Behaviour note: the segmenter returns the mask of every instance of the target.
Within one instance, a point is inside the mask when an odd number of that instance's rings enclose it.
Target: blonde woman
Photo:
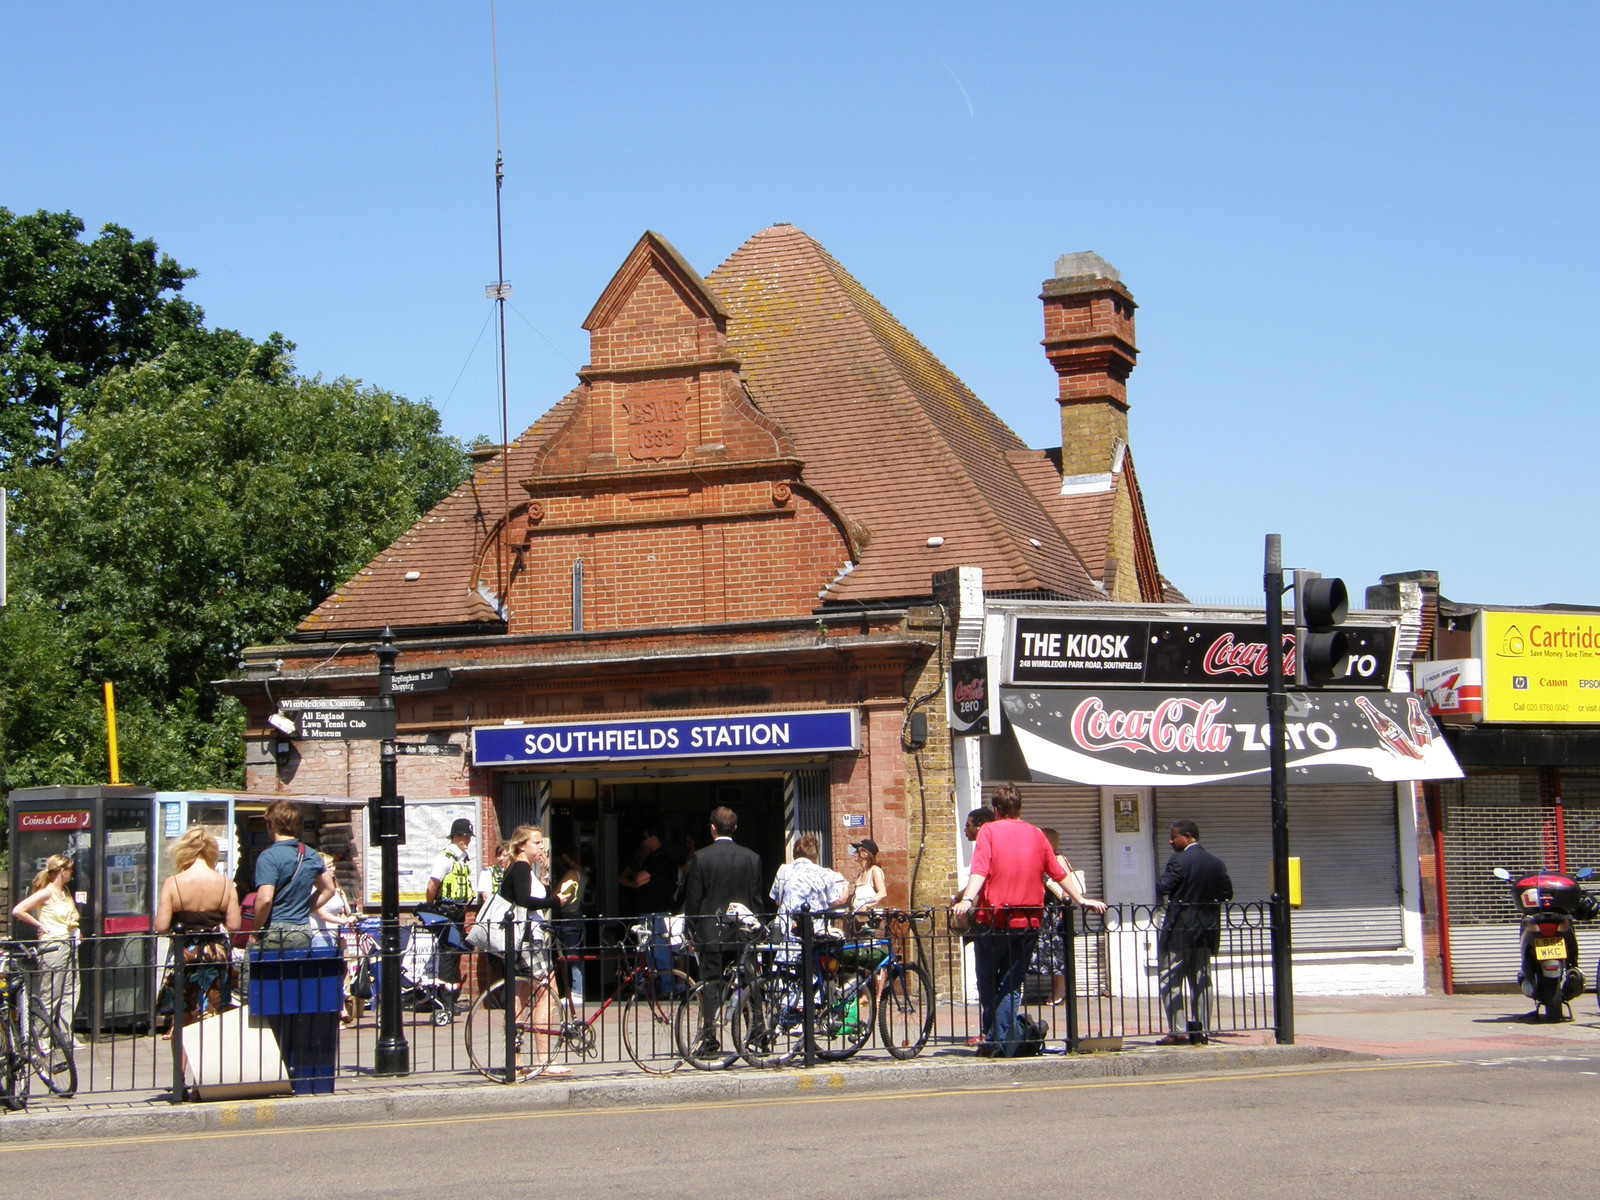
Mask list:
[[[342,1008],[341,1025],[352,1025],[358,1020],[360,1003],[350,992],[351,978],[355,970],[357,957],[348,952],[356,940],[356,928],[359,918],[349,901],[338,878],[333,858],[327,859],[327,876],[332,884],[332,891],[320,905],[312,909],[310,916],[314,944],[338,950],[344,962],[345,972],[341,982]]]
[[[35,928],[38,938],[39,974],[36,984],[38,1001],[66,1038],[71,1038],[77,997],[76,945],[79,937],[79,913],[71,888],[74,866],[72,858],[59,854],[50,856],[45,866],[33,879],[30,894],[12,909],[12,919]]]
[[[528,911],[530,923],[536,927],[547,923],[550,910],[560,907],[560,898],[549,894],[544,881],[549,852],[540,829],[526,825],[515,828],[508,840],[509,864],[498,893],[512,905]],[[524,939],[518,960],[514,1012],[521,1013],[529,1008],[531,995],[530,1019],[536,1031],[551,1026],[551,961],[547,939],[535,935]],[[550,1058],[549,1033],[534,1032],[536,1062],[543,1063]],[[558,1076],[571,1074],[571,1067],[557,1064],[545,1068],[543,1075]]]
[[[154,928],[157,933],[172,933],[179,943],[174,952],[182,953],[185,966],[182,1008],[177,1022],[181,1026],[234,1007],[239,981],[238,970],[232,961],[229,934],[243,928],[239,901],[234,885],[217,871],[218,847],[214,837],[201,826],[192,826],[173,844],[172,855],[176,872],[164,881],[159,894]],[[174,1013],[173,974],[168,972],[158,997],[157,1013]]]

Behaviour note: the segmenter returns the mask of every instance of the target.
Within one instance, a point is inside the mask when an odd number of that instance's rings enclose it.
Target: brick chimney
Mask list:
[[[1059,375],[1058,398],[1061,409],[1063,481],[1069,489],[1075,479],[1104,487],[1119,466],[1128,440],[1126,381],[1137,355],[1134,327],[1135,300],[1121,282],[1118,272],[1096,253],[1082,252],[1060,256],[1056,263],[1056,276],[1043,284],[1045,336],[1042,343],[1049,361]]]

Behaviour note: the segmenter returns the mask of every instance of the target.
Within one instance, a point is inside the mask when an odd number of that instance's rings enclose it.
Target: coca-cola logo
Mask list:
[[[19,832],[30,831],[46,831],[87,829],[90,825],[90,813],[86,810],[72,812],[19,812],[17,825]]]
[[[1091,752],[1118,750],[1157,753],[1219,753],[1227,751],[1232,741],[1232,726],[1216,722],[1228,706],[1226,700],[1171,697],[1148,709],[1107,709],[1099,696],[1090,696],[1079,703],[1073,713],[1070,726],[1072,736],[1079,748]]]
[[[1225,632],[1216,638],[1207,649],[1202,659],[1202,670],[1209,676],[1233,675],[1242,677],[1265,678],[1269,669],[1268,643],[1237,641],[1232,632]],[[1283,637],[1284,659],[1283,670],[1286,676],[1293,676],[1295,669],[1295,637],[1286,633]]]
[[[952,689],[952,700],[957,710],[963,713],[971,713],[981,709],[987,704],[987,693],[986,680],[981,677],[956,682]]]

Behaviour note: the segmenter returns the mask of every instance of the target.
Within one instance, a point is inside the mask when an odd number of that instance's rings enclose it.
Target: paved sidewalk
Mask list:
[[[1600,1009],[1592,992],[1581,996],[1569,1006],[1574,1019],[1558,1024],[1530,1019],[1532,1004],[1517,992],[1417,997],[1300,997],[1296,1004],[1296,1041],[1325,1048],[1386,1057],[1453,1057],[1518,1053],[1600,1053]]]
[[[652,1077],[614,1066],[581,1069],[577,1076],[518,1084],[340,1081],[334,1095],[271,1100],[171,1105],[161,1102],[90,1103],[0,1116],[0,1144],[134,1136],[183,1136],[252,1128],[324,1128],[375,1122],[458,1120],[495,1113],[726,1103],[821,1094],[882,1093],[997,1087],[1012,1082],[1062,1082],[1188,1076],[1411,1058],[1497,1057],[1600,1053],[1600,1014],[1591,995],[1579,999],[1571,1022],[1547,1024],[1526,1020],[1529,1005],[1519,995],[1497,994],[1445,997],[1300,997],[1296,1007],[1296,1045],[1278,1046],[1270,1033],[1221,1037],[1207,1047],[1159,1047],[1152,1038],[1130,1040],[1120,1051],[1069,1056],[1058,1053],[1028,1060],[981,1060],[960,1049],[937,1046],[912,1062],[860,1061],[805,1070],[699,1072],[686,1067],[668,1077]]]

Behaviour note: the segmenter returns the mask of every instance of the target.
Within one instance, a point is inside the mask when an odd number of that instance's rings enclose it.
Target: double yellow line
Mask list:
[[[456,1116],[314,1125],[278,1125],[187,1133],[162,1133],[65,1141],[56,1140],[0,1145],[0,1154],[17,1154],[192,1141],[208,1141],[330,1133],[349,1133],[355,1128],[400,1129],[511,1121],[546,1121],[597,1117],[783,1107],[821,1104],[880,1103],[887,1100],[925,1100],[986,1095],[1183,1086],[1199,1084],[1247,1082],[1318,1075],[1423,1070],[1466,1065],[1446,1060],[1422,1060],[1402,1062],[1272,1069],[1211,1074],[1105,1079],[1058,1083],[1009,1082],[1003,1086],[889,1092],[860,1090],[845,1094],[809,1091],[786,1097],[598,1108],[537,1110],[524,1112],[467,1113]]]

